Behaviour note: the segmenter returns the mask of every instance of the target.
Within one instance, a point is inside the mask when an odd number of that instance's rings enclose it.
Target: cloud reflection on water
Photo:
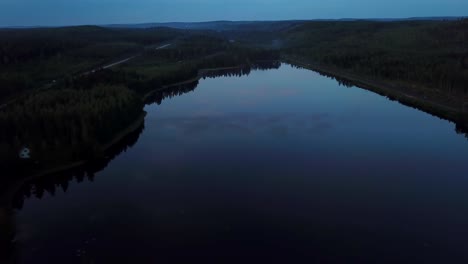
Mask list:
[[[206,134],[231,133],[241,135],[263,134],[274,137],[281,137],[305,134],[311,134],[322,133],[330,130],[334,127],[332,118],[328,115],[324,113],[313,114],[309,115],[303,114],[268,114],[246,113],[231,113],[227,114],[217,113],[204,113],[200,112],[194,115],[162,118],[156,121],[161,128],[174,130],[179,133],[190,136]]]

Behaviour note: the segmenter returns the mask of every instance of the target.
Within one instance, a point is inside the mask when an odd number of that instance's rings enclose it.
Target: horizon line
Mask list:
[[[108,26],[131,25],[162,24],[175,24],[173,23],[190,24],[215,23],[226,22],[238,23],[243,22],[277,22],[300,21],[329,21],[352,20],[372,20],[376,21],[383,20],[392,20],[396,21],[401,20],[433,20],[456,19],[463,19],[468,18],[468,15],[464,16],[424,16],[402,17],[384,17],[378,18],[374,17],[362,18],[345,17],[341,18],[328,18],[306,19],[287,19],[271,20],[267,19],[259,20],[217,20],[195,21],[176,21],[154,22],[136,22],[124,23],[126,22],[118,23],[107,23],[85,24],[87,23],[79,24],[48,25],[13,25],[15,26],[0,25],[0,28],[8,28],[12,29],[17,28],[55,28],[68,27],[91,26],[99,26],[104,27]]]

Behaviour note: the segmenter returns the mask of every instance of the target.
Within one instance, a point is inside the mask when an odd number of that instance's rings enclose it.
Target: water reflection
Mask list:
[[[105,169],[109,164],[113,160],[123,152],[125,152],[135,144],[144,130],[144,123],[138,129],[130,133],[106,152],[107,156],[104,158],[92,160],[81,166],[51,174],[35,179],[30,180],[24,183],[20,182],[8,181],[9,185],[6,184],[2,185],[2,189],[9,190],[4,193],[9,193],[13,192],[13,198],[8,195],[4,195],[0,204],[0,263],[17,263],[16,248],[16,234],[14,222],[15,214],[13,209],[21,210],[26,199],[33,197],[40,199],[47,193],[53,197],[56,193],[57,189],[61,189],[64,193],[68,190],[70,183],[81,183],[86,181],[93,182],[96,173]],[[18,185],[20,183],[20,189],[16,190]]]
[[[331,124],[316,114],[309,116],[296,116],[286,115],[270,116],[266,119],[251,113],[245,113],[227,117],[172,118],[160,120],[160,127],[171,126],[182,128],[185,134],[199,133],[205,130],[210,130],[215,126],[221,131],[234,131],[250,133],[255,130],[260,131],[269,131],[273,134],[282,135],[301,132],[319,133],[331,128]],[[14,208],[21,208],[24,201],[23,197],[35,196],[40,199],[45,191],[53,195],[56,187],[61,187],[65,192],[69,182],[75,177],[78,183],[86,179],[92,181],[95,173],[104,169],[114,158],[137,142],[139,136],[143,130],[142,126],[110,150],[106,159],[93,160],[78,168],[70,171],[64,171],[26,184],[16,196],[14,200]],[[205,71],[202,78],[233,77],[247,76],[253,71],[279,69],[282,63],[278,61],[265,61],[256,63],[246,67],[230,68]],[[172,86],[153,93],[147,100],[147,104],[155,103],[159,105],[165,100],[192,92],[197,88],[199,81],[194,81]],[[5,174],[25,175],[36,169],[34,164],[24,163],[14,168],[19,170],[12,171],[3,167]],[[344,78],[340,78],[323,72],[317,71],[321,75],[335,80],[341,85],[347,87],[358,86],[355,82]],[[455,129],[458,134],[463,134],[468,138],[468,127],[466,123],[458,122]],[[16,183],[9,177],[5,177],[0,188],[0,193],[6,192],[10,186]],[[401,101],[389,95],[382,94],[391,100],[395,100],[404,105],[415,108],[419,108],[409,103]],[[288,126],[283,126],[281,120],[288,120]],[[302,69],[303,67],[295,65],[289,65],[295,68]],[[298,124],[292,128],[290,124]],[[435,116],[440,117],[436,114],[430,113]]]
[[[13,207],[17,209],[21,209],[25,199],[29,198],[33,196],[39,199],[43,197],[44,193],[48,193],[52,196],[54,196],[57,188],[59,188],[66,192],[70,183],[75,179],[78,184],[84,181],[93,182],[96,173],[105,169],[109,164],[113,160],[123,152],[125,152],[135,144],[144,130],[144,124],[136,130],[129,134],[122,140],[110,148],[106,153],[106,157],[100,159],[92,160],[81,166],[68,170],[62,171],[42,177],[26,182],[15,194],[13,202]]]
[[[277,69],[281,66],[281,62],[277,61],[264,61],[262,62],[257,62],[249,66],[221,69],[210,70],[206,70],[202,73],[203,79],[207,78],[228,77],[235,77],[248,76],[252,71],[256,71],[260,70],[264,71],[268,70]],[[199,83],[198,79],[197,81],[189,82],[171,86],[154,92],[147,98],[146,103],[149,104],[155,103],[159,105],[166,99],[172,98],[178,96],[194,91],[197,87]]]
[[[279,69],[281,65],[281,61],[263,61],[261,62],[256,62],[248,66],[246,66],[235,68],[222,69],[218,69],[211,71],[204,72],[204,78],[230,77],[236,77],[247,76],[253,71],[264,71],[276,69]]]
[[[3,193],[11,193],[13,190],[13,196],[5,195],[1,197],[0,210],[0,263],[17,263],[17,254],[15,232],[15,214],[13,209],[21,210],[25,201],[32,197],[40,199],[47,193],[53,197],[59,189],[66,194],[70,184],[78,184],[84,182],[93,182],[96,174],[104,169],[118,156],[133,146],[138,140],[144,129],[144,124],[136,130],[128,135],[122,140],[108,150],[105,158],[94,159],[81,166],[51,174],[46,176],[24,182],[18,182],[13,179],[25,177],[32,171],[36,170],[36,165],[28,163],[20,164],[16,166],[14,171],[4,168],[4,172],[8,174],[14,174],[18,177],[5,177],[0,191]],[[252,70],[260,70],[277,69],[282,65],[278,62],[262,62],[249,67],[244,67],[206,72],[203,78],[210,78],[249,75]],[[170,87],[152,94],[147,103],[155,103],[159,105],[164,100],[185,94],[194,91],[198,85],[199,81],[195,81]],[[21,188],[16,189],[19,183]]]
[[[251,113],[243,113],[229,116],[211,117],[176,117],[160,119],[158,124],[161,128],[168,127],[178,127],[182,133],[189,136],[205,131],[217,130],[221,133],[232,132],[250,134],[259,132],[265,132],[275,136],[285,136],[290,134],[305,133],[312,134],[324,132],[332,128],[333,124],[327,121],[326,114],[322,113],[301,116],[288,114],[272,115],[264,117]],[[12,206],[17,209],[21,209],[25,199],[33,196],[40,199],[46,192],[53,196],[57,188],[61,188],[66,193],[69,183],[74,179],[79,183],[85,181],[93,182],[95,173],[104,170],[113,159],[136,143],[144,128],[144,124],[139,128],[130,134],[120,142],[109,149],[106,158],[92,160],[79,167],[52,174],[26,183],[15,193],[14,197],[7,202],[3,198],[1,203],[4,207]],[[279,69],[282,63],[278,61],[266,61],[256,63],[247,67],[220,69],[204,72],[202,78],[233,77],[247,76],[253,71]],[[155,103],[159,105],[165,100],[192,92],[197,88],[199,81],[193,81],[172,86],[153,93],[147,100],[147,104]],[[328,74],[324,72],[316,71],[321,75],[336,80],[341,86],[352,87],[357,85],[355,82]],[[24,171],[11,171],[4,169],[7,174],[25,175],[34,169],[34,164],[24,164],[18,167]],[[0,188],[0,193],[4,193],[17,183],[6,176]],[[463,134],[468,138],[468,131],[467,126],[461,123],[456,123],[456,130],[457,134]],[[397,100],[401,104],[416,108],[415,106],[399,100],[387,95],[390,100]],[[304,68],[300,66],[289,65],[300,70]]]
[[[199,82],[197,81],[192,81],[194,82],[190,82],[182,84],[174,85],[162,90],[154,92],[146,99],[146,104],[150,104],[155,103],[159,105],[166,99],[172,98],[178,96],[194,91],[196,87],[197,87]]]
[[[12,210],[8,209],[4,207],[0,207],[0,263],[10,264],[11,263],[16,263],[15,258],[16,260],[16,247],[14,239],[15,235],[15,230],[14,219]]]
[[[175,98],[168,104],[147,106],[146,132],[142,134],[143,127],[102,160],[95,160],[77,169],[28,182],[17,192],[13,201],[18,217],[17,222],[10,208],[0,210],[1,245],[4,249],[0,264],[21,255],[23,263],[34,263],[37,259],[51,263],[78,263],[93,260],[97,263],[156,263],[192,262],[201,258],[225,264],[227,255],[238,263],[254,259],[258,262],[283,260],[287,263],[306,259],[310,262],[332,263],[366,259],[370,263],[383,263],[382,258],[387,257],[386,263],[399,263],[400,259],[430,260],[436,250],[455,259],[464,255],[461,243],[451,244],[440,241],[458,242],[461,236],[454,236],[454,231],[466,232],[467,214],[463,213],[466,197],[463,185],[463,173],[467,171],[459,138],[447,132],[447,123],[437,121],[419,112],[412,111],[362,90],[337,88],[335,83],[313,73],[294,70],[284,66],[279,72],[254,74],[248,68],[223,73],[223,77],[252,75],[248,78],[237,78],[205,80],[195,94]],[[171,87],[153,94],[150,103],[160,103],[164,100],[195,91],[197,82]],[[377,114],[354,110],[364,104]],[[26,245],[17,251],[16,239]],[[20,237],[27,232],[35,234],[24,240]],[[255,97],[252,104],[246,106],[245,99]],[[408,124],[408,130],[390,130]],[[382,116],[389,113],[391,118],[382,122]],[[425,137],[424,130],[437,134]],[[92,185],[76,184],[95,181]],[[132,146],[132,151],[121,153]]]
[[[235,134],[241,136],[283,137],[290,136],[310,136],[325,133],[333,128],[334,124],[328,117],[327,113],[305,114],[273,114],[266,116],[261,114],[248,112],[250,113],[236,113],[227,115],[193,116],[178,116],[158,119],[158,126],[162,129],[178,128],[173,132],[186,136],[200,136],[204,134],[208,135],[213,131],[219,131],[220,134]]]
[[[24,183],[20,190],[16,191],[14,199],[3,198],[3,204],[12,204],[14,208],[21,209],[25,198],[33,196],[40,199],[46,192],[53,196],[56,192],[56,188],[61,188],[65,193],[69,184],[74,178],[79,183],[85,180],[93,181],[95,173],[105,169],[112,160],[137,142],[140,135],[144,129],[144,124],[135,131],[131,133],[121,141],[108,150],[106,158],[94,159],[89,161],[84,165],[71,169],[48,175],[35,180]],[[244,76],[249,75],[252,70],[263,70],[278,69],[282,64],[277,61],[266,61],[264,62],[258,62],[248,67],[241,67],[208,71],[204,73],[203,78],[210,78],[239,76]],[[194,91],[200,82],[194,81],[172,86],[154,93],[147,99],[147,104],[155,103],[159,105],[162,101]],[[27,177],[31,172],[37,171],[36,165],[29,163],[23,163],[8,169],[4,168],[4,173],[17,175],[14,177],[5,177],[1,186],[0,193],[6,193],[11,191],[12,186],[19,184],[15,179]]]
[[[333,75],[323,71],[317,70],[313,70],[321,75],[334,80],[341,86],[349,88],[353,87],[357,87],[368,90],[386,97],[392,101],[396,101],[403,105],[428,113],[435,117],[441,118],[453,122],[455,125],[455,130],[457,134],[463,134],[468,139],[468,115],[459,114],[455,116],[448,116],[444,113],[436,109],[419,104],[415,102],[414,103],[407,100],[401,99],[394,96],[383,91],[378,91],[374,89],[365,88],[363,85],[355,81]],[[308,69],[299,65],[289,64],[293,67],[297,69]]]

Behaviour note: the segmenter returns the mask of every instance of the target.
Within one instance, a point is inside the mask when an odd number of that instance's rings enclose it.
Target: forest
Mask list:
[[[353,74],[359,78],[368,78],[392,85],[403,92],[409,92],[417,97],[430,99],[458,110],[463,111],[468,94],[468,19],[460,19],[452,21],[403,21],[381,22],[372,21],[328,22],[310,22],[283,33],[283,37],[287,43],[283,50],[283,57],[296,59],[306,64],[312,65],[319,69],[325,67],[331,71],[339,71]]]
[[[109,29],[93,26],[82,26],[78,27],[21,29],[0,29],[0,102],[27,90],[40,88],[55,80],[73,76],[119,57],[140,52],[147,46],[172,39],[183,34],[180,30],[170,29],[141,29],[137,30],[119,29]]]
[[[281,60],[299,62],[301,66],[309,65],[328,74],[338,73],[357,78],[338,78],[345,85],[353,84],[352,79],[367,78],[392,87],[399,93],[407,93],[421,100],[431,100],[455,110],[459,118],[458,128],[466,127],[465,105],[467,100],[468,66],[468,19],[449,21],[299,21],[258,26],[243,25],[219,30],[189,30],[160,27],[129,28],[86,26],[77,27],[0,30],[0,146],[1,166],[12,169],[14,163],[23,168],[24,164],[18,161],[18,152],[23,148],[29,148],[34,161],[41,169],[78,160],[91,159],[102,154],[106,146],[123,131],[142,121],[144,103],[160,103],[165,97],[194,90],[198,79],[225,74],[247,74],[253,69],[278,68]],[[103,65],[131,57],[130,61],[104,70]],[[169,45],[161,50],[156,47]]]
[[[13,96],[13,101],[4,100],[5,104],[0,110],[0,141],[1,167],[8,172],[26,168],[32,171],[44,170],[76,161],[98,158],[103,155],[107,146],[120,134],[135,123],[142,121],[144,101],[148,102],[148,94],[152,93],[151,100],[160,102],[169,90],[165,87],[186,80],[201,78],[204,74],[203,69],[234,67],[258,67],[256,61],[278,60],[280,56],[278,51],[249,47],[235,44],[214,33],[206,31],[183,33],[171,29],[119,30],[102,29],[95,27],[79,27],[79,28],[51,30],[24,32],[20,31],[15,38],[7,38],[3,43],[4,59],[2,67],[7,70],[3,73],[4,80],[13,80],[18,76],[13,73],[24,75],[20,79],[32,84],[31,87],[9,85],[5,81],[1,87],[8,98]],[[133,61],[108,69],[102,68],[83,74],[90,69],[87,65],[73,73],[55,77],[52,85],[43,86],[41,80],[36,78],[36,70],[28,71],[19,70],[30,63],[45,71],[41,66],[59,58],[63,58],[64,69],[69,69],[68,64],[76,60],[88,60],[97,65],[101,62],[115,60],[135,53]],[[25,148],[29,150],[34,166],[26,166],[18,157],[19,151]],[[120,41],[132,42],[132,49],[108,49],[112,46],[119,46]],[[170,39],[173,47],[165,49],[155,49]],[[14,49],[12,45],[16,41],[23,43],[25,49]],[[37,76],[49,81],[52,76],[44,76],[40,72]],[[28,45],[24,44],[31,39],[35,40]],[[74,43],[74,38],[80,41]],[[4,177],[9,177],[7,172]]]

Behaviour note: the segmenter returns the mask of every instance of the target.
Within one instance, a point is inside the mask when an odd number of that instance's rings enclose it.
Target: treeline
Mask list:
[[[243,76],[248,75],[254,70],[260,70],[262,71],[275,69],[279,69],[281,65],[281,61],[273,61],[260,61],[254,62],[248,65],[244,65],[239,67],[222,69],[210,70],[204,71],[202,74],[204,79],[205,78],[230,77],[235,76],[239,77]]]
[[[9,65],[39,60],[45,60],[52,57],[61,56],[74,56],[72,57],[85,56],[89,57],[110,55],[114,56],[119,54],[124,49],[118,48],[127,44],[133,48],[163,42],[181,35],[181,31],[173,29],[162,28],[152,29],[111,29],[94,26],[81,26],[77,27],[52,28],[26,29],[8,29],[0,30],[0,65]]]
[[[242,66],[249,68],[260,69],[264,68],[261,63],[262,60],[264,65],[271,63],[279,67],[279,53],[261,50],[251,50],[242,52],[229,52],[217,53],[213,55],[181,62],[169,63],[166,65],[151,66],[146,64],[149,59],[145,58],[145,62],[143,66],[139,65],[134,66],[130,65],[124,68],[112,70],[108,69],[99,71],[93,74],[79,78],[67,80],[65,85],[77,89],[88,89],[85,87],[91,87],[97,84],[103,84],[124,85],[142,96],[149,92],[160,88],[169,85],[197,77],[200,69],[212,69]]]
[[[138,129],[129,134],[122,140],[112,147],[106,152],[106,157],[92,160],[81,166],[68,170],[59,172],[27,182],[19,191],[14,198],[13,205],[14,209],[21,209],[25,200],[31,197],[35,197],[41,199],[45,193],[47,193],[54,196],[60,188],[63,192],[67,192],[69,186],[74,179],[76,183],[80,183],[86,181],[94,182],[95,174],[105,169],[111,161],[123,152],[129,149],[137,142],[139,137],[144,129],[144,123]]]
[[[17,160],[19,152],[24,146],[30,150],[32,160],[43,163],[78,160],[84,158],[92,157],[94,152],[99,151],[99,147],[106,143],[118,133],[134,122],[142,112],[143,105],[141,99],[133,92],[122,86],[109,86],[99,85],[91,89],[83,90],[67,88],[40,92],[32,94],[23,100],[7,108],[0,110],[0,139],[1,145],[0,152],[3,162],[10,163]]]
[[[171,48],[158,50],[147,49],[145,52],[144,57],[147,62],[158,61],[162,62],[171,61],[181,61],[197,59],[221,53],[227,53],[244,58],[249,58],[253,60],[266,60],[279,59],[279,52],[272,49],[248,46],[233,42],[221,35],[211,33],[203,34],[198,33],[179,39]]]
[[[254,66],[263,61],[268,62],[280,60],[280,52],[275,50],[239,46],[219,37],[209,34],[207,35],[197,35],[179,40],[174,46],[166,49],[154,50],[148,50],[142,55],[127,65],[123,67],[111,70],[103,70],[91,75],[69,81],[67,85],[83,88],[91,86],[97,83],[121,84],[143,96],[147,93],[165,86],[198,77],[200,69],[211,69],[241,66]]]
[[[202,72],[202,78],[207,78],[228,77],[249,75],[252,70],[261,70],[278,69],[282,64],[278,61],[273,61],[269,62],[260,62],[250,65],[240,67],[224,69],[210,70]],[[199,81],[197,80],[192,82],[179,84],[167,87],[163,89],[156,90],[146,99],[145,103],[152,103],[161,104],[165,99],[174,97],[178,96],[194,91],[198,85]]]
[[[179,40],[176,46],[167,50],[147,47],[147,52],[124,66],[102,70],[83,75],[67,76],[59,80],[50,88],[31,92],[6,107],[0,109],[0,127],[4,128],[0,133],[0,155],[4,164],[19,160],[18,156],[23,147],[30,150],[32,160],[44,167],[90,158],[100,151],[101,147],[136,121],[143,113],[143,99],[150,91],[161,90],[153,94],[152,102],[161,102],[165,97],[193,90],[197,84],[162,91],[165,87],[179,82],[198,77],[201,69],[213,69],[237,66],[262,67],[256,62],[271,63],[277,66],[279,62],[270,62],[279,59],[279,53],[275,51],[237,46],[224,39],[209,35],[193,35]],[[161,62],[162,54],[172,54],[176,54]]]
[[[0,30],[0,100],[7,98],[28,90],[39,88],[65,76],[73,76],[80,72],[87,70],[126,54],[133,54],[143,51],[146,46],[164,42],[183,35],[183,31],[163,28],[153,29],[110,29],[92,26],[30,29],[6,29]]]
[[[204,34],[200,33],[194,33],[179,39],[172,44],[172,47],[165,49],[153,50],[155,49],[147,49],[144,54],[145,61],[155,61],[157,60],[162,62],[171,61],[189,60],[205,56],[214,54],[218,52],[224,52],[230,49],[230,43],[216,34],[209,32]]]
[[[395,93],[383,90],[374,90],[372,91],[386,97],[392,101],[396,101],[406,106],[423,111],[436,117],[441,118],[447,119],[455,123],[455,130],[457,134],[461,134],[468,138],[468,117],[463,111],[459,111],[456,113],[450,113],[449,115],[442,109],[436,107],[430,106],[424,103],[417,100],[407,100],[406,96],[399,96],[398,93]],[[339,85],[346,87],[351,87],[356,86],[363,87],[361,83],[345,78],[341,78],[323,71],[319,69],[314,70],[321,75],[332,79],[339,83]],[[304,69],[303,66],[291,64],[291,66],[300,69]],[[417,96],[412,98],[417,99]]]
[[[50,87],[57,81],[69,81],[81,73],[112,61],[119,57],[124,57],[142,53],[141,66],[147,68],[145,64],[164,63],[164,69],[168,62],[185,62],[203,59],[207,59],[212,66],[230,66],[237,63],[245,63],[249,61],[279,59],[278,52],[261,48],[253,48],[233,43],[223,35],[216,32],[204,31],[196,32],[165,28],[143,29],[111,29],[93,26],[84,26],[80,27],[72,27],[45,29],[8,29],[0,30],[0,102],[5,101],[27,91],[39,88]],[[193,75],[193,71],[186,69],[194,67],[186,67],[177,70],[184,76]],[[166,49],[155,49],[162,43],[170,41],[173,47]],[[185,75],[181,73],[185,71],[191,71]]]
[[[138,71],[132,71],[132,68],[126,70],[126,74],[124,74],[128,79],[128,87],[133,90],[141,94],[157,89],[160,87],[197,77],[200,69],[212,69],[239,66],[246,66],[254,64],[257,60],[274,60],[279,59],[279,53],[260,50],[240,50],[231,50],[230,52],[218,53],[214,55],[192,60],[177,63],[167,66],[153,67],[145,70],[143,74]]]
[[[348,88],[359,85],[354,82],[345,78],[341,78],[336,76],[337,75],[332,75],[328,73],[318,70],[315,71],[320,74],[320,75],[334,80],[341,86],[343,86]],[[298,65],[290,64],[291,67],[298,69],[306,69],[305,67]]]
[[[146,98],[145,103],[150,104],[155,103],[159,105],[166,99],[176,97],[194,91],[197,86],[198,86],[199,82],[198,81],[194,81],[188,83],[180,84],[168,87],[164,89],[157,90],[152,93]]]
[[[466,97],[468,90],[468,35],[468,19],[455,21],[420,21],[386,22],[357,21],[351,22],[310,22],[284,33],[283,38],[287,43],[284,53],[302,58],[318,64],[328,65],[354,73],[394,82],[439,90],[446,95],[461,97]]]
[[[14,222],[14,214],[13,209],[18,210],[22,209],[25,200],[34,197],[41,199],[46,193],[52,196],[61,191],[66,192],[71,184],[75,184],[89,181],[90,182],[94,181],[96,173],[105,169],[110,162],[121,153],[132,147],[137,141],[144,128],[144,124],[136,130],[128,135],[121,141],[109,149],[106,153],[106,157],[92,160],[81,166],[68,170],[59,172],[35,179],[28,182],[20,188],[13,198],[13,201],[1,201],[7,204],[0,203],[0,240],[0,263],[18,263],[17,251],[18,252],[17,244],[14,238],[17,234]],[[0,193],[9,190],[10,184],[2,180],[2,185],[0,185]],[[13,182],[19,178],[15,175],[9,178]],[[9,170],[2,170],[2,174],[8,174]]]

